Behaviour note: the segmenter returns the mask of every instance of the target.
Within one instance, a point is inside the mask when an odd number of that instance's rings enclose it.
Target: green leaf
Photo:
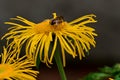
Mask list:
[[[117,65],[113,66],[113,70],[114,74],[120,73],[120,64],[115,64]]]
[[[108,74],[112,74],[113,72],[113,68],[106,66],[104,68],[100,68],[100,72]]]
[[[90,73],[82,80],[103,80],[111,75],[103,73],[99,73],[95,72],[97,73]]]

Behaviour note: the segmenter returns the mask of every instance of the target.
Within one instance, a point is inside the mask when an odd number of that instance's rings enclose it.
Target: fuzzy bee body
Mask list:
[[[63,21],[63,17],[61,16],[57,16],[56,18],[51,20],[50,24],[53,25],[57,25],[62,23]]]

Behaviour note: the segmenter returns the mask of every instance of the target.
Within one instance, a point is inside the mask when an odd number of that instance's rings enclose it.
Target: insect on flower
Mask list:
[[[38,71],[32,70],[32,67],[35,67],[34,63],[32,63],[34,62],[30,60],[25,57],[27,56],[19,57],[19,54],[12,52],[8,53],[6,48],[4,46],[4,52],[2,53],[0,59],[1,57],[0,66],[0,80],[36,80],[35,76],[36,77],[37,77]]]
[[[63,17],[61,16],[57,16],[57,17],[52,19],[50,22],[51,25],[58,25],[63,22]]]
[[[5,22],[5,24],[8,24],[13,26],[9,28],[9,32],[5,34],[1,39],[6,38],[9,44],[8,45],[9,48],[13,48],[15,50],[19,53],[24,43],[25,44],[26,42],[26,49],[25,47],[26,53],[26,55],[31,58],[36,62],[39,53],[40,59],[41,61],[47,64],[47,65],[52,64],[53,57],[57,47],[58,47],[58,42],[60,46],[60,50],[58,54],[60,54],[61,53],[63,61],[63,65],[65,66],[65,54],[68,54],[71,55],[74,59],[78,54],[80,59],[82,59],[82,57],[85,57],[84,51],[88,52],[91,48],[90,47],[91,44],[94,48],[96,43],[94,37],[98,35],[95,32],[94,34],[95,29],[90,27],[87,25],[86,24],[90,23],[94,23],[97,21],[93,18],[96,17],[94,14],[86,15],[70,22],[64,21],[63,17],[55,15],[57,14],[55,13],[53,13],[53,17],[54,18],[45,20],[39,23],[34,23],[23,18],[19,16],[16,17],[18,18],[11,18],[11,20],[15,20],[20,21],[26,24],[27,25],[23,25],[12,22]],[[12,40],[11,42],[9,41]]]

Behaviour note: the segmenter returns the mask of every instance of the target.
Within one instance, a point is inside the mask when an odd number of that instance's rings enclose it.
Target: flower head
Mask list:
[[[4,50],[4,51],[1,55],[0,70],[0,80],[5,80],[3,79],[8,80],[13,80],[11,79],[18,80],[36,80],[35,76],[36,77],[38,73],[39,72],[32,70],[32,67],[36,66],[32,63],[34,62],[28,59],[27,60],[25,56],[24,56],[20,58],[19,59],[19,55],[16,53],[14,54],[13,52],[9,53],[7,51],[5,47]]]
[[[15,20],[20,21],[26,24],[27,25],[23,25],[12,22],[5,22],[5,24],[9,24],[13,26],[12,27],[8,29],[11,30],[3,36],[3,38],[6,37],[7,41],[12,40],[12,42],[8,45],[9,47],[13,46],[14,50],[16,50],[19,52],[25,42],[26,44],[26,52],[27,56],[31,57],[34,59],[35,63],[38,55],[39,53],[40,57],[40,60],[45,63],[48,64],[48,63],[52,64],[53,57],[59,42],[61,53],[63,61],[63,65],[65,66],[65,53],[71,54],[74,59],[75,57],[75,56],[79,55],[79,58],[82,59],[82,57],[85,57],[84,52],[84,51],[88,52],[90,49],[90,45],[95,46],[96,43],[93,37],[98,35],[95,32],[94,34],[95,29],[91,28],[85,24],[97,22],[96,21],[93,17],[95,17],[95,15],[91,14],[90,15],[86,15],[77,19],[72,21],[73,22],[68,22],[64,21],[63,17],[55,15],[57,14],[55,13],[53,13],[53,18],[51,19],[47,19],[37,24],[27,20],[26,19],[19,16],[16,17],[18,18],[11,18],[11,20]],[[52,49],[51,47],[52,45]]]

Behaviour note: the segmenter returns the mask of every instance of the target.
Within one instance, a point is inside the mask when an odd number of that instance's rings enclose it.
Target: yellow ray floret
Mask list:
[[[19,57],[17,53],[14,54],[13,52],[9,53],[8,54],[6,48],[4,48],[4,51],[1,55],[0,70],[0,80],[14,80],[12,79],[17,80],[36,80],[35,76],[36,77],[37,77],[38,71],[32,70],[32,67],[36,66],[32,63],[34,62],[28,59],[27,60],[25,56],[24,56],[20,58]]]
[[[47,19],[37,24],[27,20],[19,16],[18,16],[15,18],[11,18],[11,20],[15,20],[20,21],[26,24],[27,25],[23,25],[12,22],[5,22],[5,24],[8,24],[13,26],[9,28],[9,32],[4,35],[3,38],[7,38],[9,44],[9,41],[12,40],[12,41],[9,45],[8,43],[8,47],[13,48],[18,51],[19,53],[24,43],[25,44],[26,42],[26,53],[28,57],[32,57],[34,59],[35,63],[38,55],[39,53],[40,57],[40,60],[45,63],[48,64],[52,64],[52,60],[57,47],[58,47],[58,43],[60,45],[61,53],[63,61],[63,65],[65,66],[65,53],[66,53],[70,54],[74,59],[78,54],[81,60],[83,56],[85,58],[84,51],[88,52],[91,48],[90,47],[91,44],[94,48],[96,43],[94,37],[98,35],[95,32],[94,34],[95,29],[88,26],[86,24],[90,23],[94,23],[97,21],[93,18],[96,17],[94,14],[86,15],[77,19],[72,21],[72,22],[65,22],[61,16],[57,16],[56,13],[53,13],[53,18],[51,19]],[[58,54],[60,54],[59,52]]]

